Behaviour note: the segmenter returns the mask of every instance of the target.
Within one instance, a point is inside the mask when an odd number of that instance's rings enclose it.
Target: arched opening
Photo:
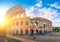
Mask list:
[[[44,28],[44,35],[45,33],[45,24],[43,24]]]
[[[16,30],[16,34],[18,34],[18,30]]]
[[[18,24],[20,23],[16,22],[16,26],[18,26]]]
[[[42,34],[42,30],[41,31],[40,29],[39,34]]]
[[[21,29],[20,32],[21,35],[23,35],[23,29]]]
[[[36,34],[38,34],[38,30],[36,28]]]
[[[30,32],[30,36],[31,34],[33,37],[34,33],[34,32],[31,28]]]
[[[31,22],[31,25],[33,25],[33,22]]]
[[[23,21],[21,19],[20,24],[21,25],[23,25]]]
[[[28,20],[26,20],[25,23],[25,25],[28,25]]]
[[[35,22],[36,25],[38,25],[38,22]]]
[[[28,35],[28,30],[25,30],[25,34]]]
[[[48,34],[48,32],[49,31],[45,30],[45,34]]]
[[[14,36],[14,29],[12,32]]]

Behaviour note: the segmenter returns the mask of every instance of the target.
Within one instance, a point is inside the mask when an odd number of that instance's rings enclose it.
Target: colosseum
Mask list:
[[[52,33],[52,22],[49,20],[44,18],[38,17],[33,18],[27,17],[25,11],[20,5],[17,5],[11,8],[6,12],[5,19],[5,24],[7,29],[6,34],[11,35],[33,35],[33,34],[37,35],[49,33]]]

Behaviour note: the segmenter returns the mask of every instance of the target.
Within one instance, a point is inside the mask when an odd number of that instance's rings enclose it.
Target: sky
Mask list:
[[[0,13],[1,15],[5,14],[8,9],[19,4],[22,6],[25,11],[27,15],[28,16],[32,18],[35,17],[40,17],[48,19],[51,21],[52,21],[52,25],[56,27],[59,27],[60,25],[60,1],[58,0],[0,0]],[[2,13],[2,11],[3,11],[3,12]]]

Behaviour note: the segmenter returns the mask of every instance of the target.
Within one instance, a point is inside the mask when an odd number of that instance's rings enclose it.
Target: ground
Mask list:
[[[33,40],[33,36],[14,36],[12,37],[16,37],[20,39],[21,40],[22,39],[26,42],[28,39],[28,42],[30,41],[30,42],[34,41],[32,42],[60,42],[60,37],[58,35],[48,36],[43,36],[39,35],[41,36],[36,36],[35,40],[34,38]]]
[[[35,40],[33,37],[34,36],[18,36],[8,35],[8,37],[7,35],[5,39],[4,37],[4,39],[0,37],[0,42],[56,42],[60,42],[60,36],[55,36],[57,35],[53,36],[55,35],[51,36],[43,36],[39,35],[41,36],[36,36]],[[5,40],[6,41],[4,41],[4,40]]]

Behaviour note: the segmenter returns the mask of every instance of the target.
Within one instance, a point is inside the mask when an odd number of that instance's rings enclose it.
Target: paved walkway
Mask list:
[[[48,36],[37,36],[35,40],[35,41],[40,42],[60,42],[60,37],[56,37]]]
[[[19,40],[23,42],[37,42],[35,41],[23,38],[12,36],[6,36],[8,37]]]
[[[60,37],[48,36],[36,36],[36,39],[33,39],[33,36],[10,36],[8,37],[14,38],[18,40],[20,40],[24,42],[60,42]]]
[[[0,42],[7,42],[7,41],[4,37],[0,37]]]

